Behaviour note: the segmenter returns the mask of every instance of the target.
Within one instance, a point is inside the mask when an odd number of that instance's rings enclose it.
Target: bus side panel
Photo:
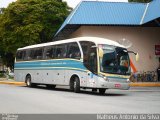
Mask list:
[[[90,88],[96,88],[97,86],[98,80],[98,76],[92,73],[93,72],[88,72],[87,77],[87,85],[86,86]]]
[[[71,77],[74,76],[78,76],[80,81],[80,86],[85,86],[86,88],[87,78],[86,80],[87,72],[78,70],[65,70],[65,81],[66,85],[69,85],[70,83]]]
[[[58,70],[54,69],[56,70],[42,70],[42,75],[44,75],[40,77],[43,78],[42,83],[45,84],[54,84],[57,85],[55,84],[61,85],[65,85],[64,78],[64,74],[65,76],[64,71],[65,70],[60,70],[56,69]]]
[[[31,79],[32,83],[47,84],[54,84],[65,85],[69,85],[70,79],[73,76],[71,75],[76,75],[79,77],[80,81],[81,84],[79,85],[87,87],[88,77],[87,69],[86,69],[81,61],[73,60],[74,59],[69,60],[65,60],[65,59],[63,60],[55,60],[41,61],[25,62],[15,63],[15,79],[18,81],[25,81],[27,75],[28,73],[31,77]]]
[[[43,81],[43,83],[46,84],[57,84],[58,81],[57,76],[57,71],[55,70],[43,70],[42,73],[43,77],[42,75]]]
[[[26,76],[28,74],[28,70],[14,70],[15,75],[14,79],[17,81],[21,82],[25,82]],[[23,72],[22,73],[22,71],[23,71]]]

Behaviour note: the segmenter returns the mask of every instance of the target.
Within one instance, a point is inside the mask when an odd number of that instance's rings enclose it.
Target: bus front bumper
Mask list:
[[[128,90],[130,87],[129,83],[125,83],[113,82],[105,82],[101,84],[100,87],[103,88],[113,89],[117,89]]]

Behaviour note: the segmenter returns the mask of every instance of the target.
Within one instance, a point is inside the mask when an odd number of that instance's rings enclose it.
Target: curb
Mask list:
[[[130,83],[130,86],[133,87],[160,87],[160,82],[156,83],[158,82],[147,82],[149,83],[145,82],[144,83],[140,82],[142,83]]]
[[[0,84],[6,84],[13,85],[17,85],[22,86],[26,84],[23,82],[16,82],[12,81],[14,82],[8,81],[0,81]]]

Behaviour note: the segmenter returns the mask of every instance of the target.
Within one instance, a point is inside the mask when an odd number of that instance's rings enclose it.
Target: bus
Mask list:
[[[130,80],[129,80],[131,72],[130,60],[127,49],[125,47],[114,41],[102,38],[92,37],[78,37],[80,38],[75,38],[58,41],[40,44],[34,45],[29,46],[18,49],[16,54],[14,70],[15,74],[15,80],[25,82],[27,87],[34,87],[38,85],[45,85],[49,88],[54,88],[58,85],[63,85],[69,86],[71,90],[77,93],[80,92],[80,88],[87,89],[92,89],[93,92],[98,90],[100,94],[104,94],[107,89],[119,89],[128,90],[130,86],[129,87]]]

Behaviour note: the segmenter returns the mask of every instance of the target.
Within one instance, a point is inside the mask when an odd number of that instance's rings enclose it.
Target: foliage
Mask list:
[[[151,0],[127,0],[130,2],[136,2],[147,3],[153,1]]]
[[[5,75],[2,73],[0,73],[0,78],[5,78]]]
[[[16,0],[18,1],[12,3],[6,8],[4,8],[0,9],[0,44],[0,56],[2,56],[3,60],[7,66],[13,66],[14,57],[17,49],[18,48],[33,44],[42,43],[46,42],[51,41],[53,36],[71,10],[72,9],[68,7],[66,2],[62,2],[62,0]]]

